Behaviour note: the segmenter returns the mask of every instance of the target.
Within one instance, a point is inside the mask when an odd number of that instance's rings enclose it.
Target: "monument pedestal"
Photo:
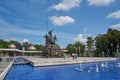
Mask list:
[[[61,57],[63,54],[63,52],[58,45],[46,45],[45,47],[45,51],[44,52],[46,57]]]

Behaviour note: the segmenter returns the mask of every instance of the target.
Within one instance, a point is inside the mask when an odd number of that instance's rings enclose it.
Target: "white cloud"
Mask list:
[[[72,18],[68,16],[64,16],[56,17],[58,16],[53,16],[49,18],[52,22],[54,25],[59,26],[63,26],[64,24],[73,23],[75,20]]]
[[[113,25],[112,24],[109,28],[117,29],[120,28],[120,23],[117,24]]]
[[[20,41],[16,38],[12,38],[9,40],[18,41],[18,42]]]
[[[108,18],[113,18],[120,19],[120,10],[117,11],[112,13],[111,13],[106,17]]]
[[[24,39],[22,42],[22,43],[27,42],[29,43],[29,40],[28,39]]]
[[[86,37],[85,39],[83,34],[79,34],[76,38],[73,39],[77,42],[78,41],[82,43],[86,43],[87,42],[87,38]]]
[[[58,3],[60,4],[54,5],[52,7],[53,9],[60,10],[70,10],[71,8],[78,7],[80,4],[82,0],[62,0],[62,2]]]
[[[114,1],[116,0],[87,0],[89,4],[89,5],[102,6],[108,5]]]
[[[92,35],[90,34],[84,34],[85,37],[92,37]]]

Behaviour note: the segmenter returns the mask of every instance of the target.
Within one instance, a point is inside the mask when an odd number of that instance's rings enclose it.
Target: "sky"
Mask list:
[[[26,41],[27,42],[35,44],[40,44],[45,45],[45,40],[44,36],[48,33],[48,31],[53,29],[54,30],[53,35],[56,35],[58,40],[57,44],[65,48],[67,44],[73,44],[77,41],[81,42],[81,43],[85,44],[87,40],[87,37],[94,37],[98,35],[99,34],[103,34],[107,32],[108,28],[111,28],[120,30],[120,0],[0,0],[0,39],[2,39],[8,41],[12,40],[16,40],[22,43]]]

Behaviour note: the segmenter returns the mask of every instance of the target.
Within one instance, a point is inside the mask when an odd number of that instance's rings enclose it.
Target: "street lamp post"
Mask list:
[[[110,52],[110,51],[108,48],[108,56]]]
[[[76,50],[76,54],[77,52],[77,47],[75,48]]]
[[[94,56],[94,46],[92,46],[92,56]]]
[[[102,50],[102,57],[104,57],[104,52]]]
[[[50,45],[49,49],[50,51],[49,55],[51,58],[52,50],[51,52],[52,45]]]
[[[80,47],[79,48],[79,56],[81,56]]]
[[[77,47],[73,46],[75,47],[73,47],[75,51],[73,52],[77,53]]]
[[[25,47],[22,47],[23,52],[23,56],[25,56],[24,50],[25,52]]]
[[[111,53],[112,51],[111,55],[112,57],[113,49],[113,43],[111,43]]]
[[[118,48],[119,50],[119,45],[117,43],[117,50],[116,48],[117,56],[118,57],[119,57],[119,53]]]
[[[92,46],[90,49],[90,57],[92,57]]]

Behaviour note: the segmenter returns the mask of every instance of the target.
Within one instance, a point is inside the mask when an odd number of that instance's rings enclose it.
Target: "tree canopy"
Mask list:
[[[69,54],[76,53],[79,55],[77,56],[83,56],[84,51],[85,49],[85,45],[79,42],[75,42],[74,44],[68,44],[66,48],[67,49]]]
[[[107,33],[100,36],[96,39],[96,47],[98,52],[102,53],[102,50],[104,52],[104,56],[113,56],[117,55],[117,46],[120,46],[120,31],[119,31],[115,29],[108,29]]]
[[[9,48],[7,47],[11,44],[14,44],[15,45],[17,49],[22,49],[22,47],[24,47],[26,51],[28,48],[29,47],[32,45],[37,49],[35,50],[44,50],[44,46],[39,44],[31,44],[27,42],[20,43],[20,42],[12,40],[8,42],[3,40],[0,40],[0,48]]]

